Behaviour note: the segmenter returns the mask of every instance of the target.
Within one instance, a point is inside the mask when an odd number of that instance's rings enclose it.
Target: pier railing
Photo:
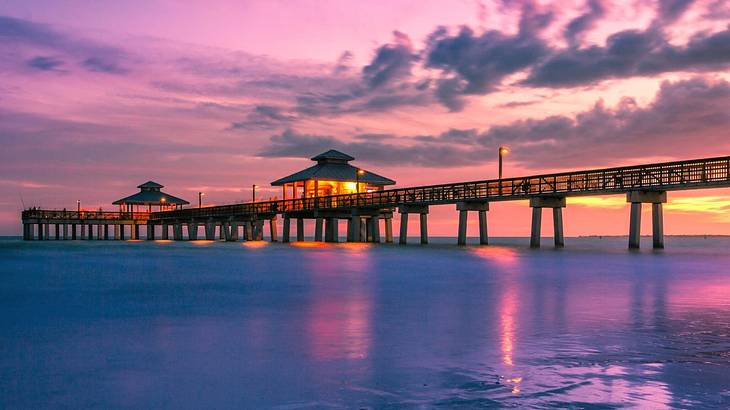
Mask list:
[[[31,209],[22,211],[22,219],[41,219],[50,221],[57,220],[130,220],[145,221],[149,219],[150,213],[144,212],[97,211],[93,210],[70,211],[68,210],[51,210]]]
[[[150,214],[150,220],[185,218],[208,218],[303,211],[348,209],[361,207],[384,208],[407,204],[437,205],[467,201],[499,201],[525,199],[537,196],[570,196],[612,194],[643,190],[656,191],[695,189],[730,186],[730,156],[721,157],[569,172],[520,177],[403,188],[365,193],[267,201],[157,212]]]

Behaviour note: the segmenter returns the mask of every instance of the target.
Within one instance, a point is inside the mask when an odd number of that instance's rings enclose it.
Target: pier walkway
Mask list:
[[[161,226],[161,239],[168,239],[171,226],[175,240],[183,240],[183,227],[187,228],[187,239],[196,240],[199,225],[204,225],[206,239],[216,239],[216,228],[220,238],[228,240],[259,240],[263,238],[264,224],[269,223],[269,239],[278,241],[277,218],[283,217],[282,242],[289,242],[291,219],[297,222],[297,240],[304,240],[304,219],[315,219],[315,241],[337,242],[338,238],[338,220],[347,219],[347,240],[381,242],[380,225],[384,220],[385,242],[393,242],[392,215],[396,211],[401,214],[399,243],[405,244],[410,214],[419,214],[421,243],[428,243],[427,217],[430,206],[452,204],[459,213],[458,244],[466,244],[468,211],[477,211],[479,218],[480,243],[488,244],[487,217],[490,202],[518,200],[528,200],[532,209],[531,246],[540,247],[542,208],[549,208],[553,210],[554,242],[557,247],[564,246],[562,207],[566,207],[566,198],[574,196],[625,194],[630,205],[629,248],[639,248],[641,209],[643,203],[652,204],[653,245],[656,249],[664,246],[662,203],[667,203],[667,191],[730,187],[730,156],[519,177],[402,188],[365,193],[278,200],[153,212],[137,219],[116,212],[117,217],[93,219],[93,224],[137,225],[146,224],[148,239],[154,239],[156,227]],[[30,210],[23,212],[24,239],[33,239],[33,223],[39,227],[39,237],[48,237],[48,224],[72,224],[76,219],[58,215],[56,211]]]

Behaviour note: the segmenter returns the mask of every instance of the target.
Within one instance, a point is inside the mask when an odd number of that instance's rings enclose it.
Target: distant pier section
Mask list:
[[[30,209],[22,212],[24,239],[126,239],[125,227],[130,227],[130,239],[140,239],[139,226],[145,226],[145,239],[253,241],[263,240],[268,224],[268,240],[290,242],[292,220],[296,221],[296,241],[305,241],[304,220],[314,220],[314,241],[339,242],[339,220],[346,220],[347,242],[393,242],[393,213],[401,213],[399,244],[406,244],[410,214],[418,215],[421,244],[428,244],[428,215],[431,206],[453,205],[458,215],[457,244],[466,245],[468,214],[473,211],[478,214],[480,244],[488,245],[487,216],[492,202],[527,200],[532,210],[530,246],[541,246],[542,209],[552,209],[555,247],[564,247],[563,213],[568,197],[594,195],[625,195],[629,207],[628,248],[639,248],[642,204],[651,205],[653,248],[664,248],[663,209],[669,191],[730,187],[730,156],[529,176],[392,189],[385,189],[396,181],[351,165],[354,157],[332,150],[311,158],[318,164],[275,181],[271,185],[282,187],[282,199],[217,206],[183,208],[188,202],[160,192],[161,185],[150,182],[139,186],[139,193],[115,202],[120,208],[119,212],[48,210]],[[205,234],[198,237],[201,226]],[[278,226],[281,218],[281,236]]]

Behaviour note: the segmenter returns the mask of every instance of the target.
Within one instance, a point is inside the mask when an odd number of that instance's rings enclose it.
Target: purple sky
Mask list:
[[[62,2],[24,0],[0,2],[0,234],[18,234],[21,206],[73,207],[79,198],[86,207],[110,207],[111,201],[133,193],[137,184],[152,179],[165,185],[168,192],[191,200],[202,189],[211,204],[250,200],[250,185],[257,182],[265,197],[280,195],[268,182],[309,165],[307,158],[332,147],[356,156],[359,165],[394,179],[402,186],[494,177],[497,146],[510,145],[507,175],[729,154],[730,102],[730,8],[726,1],[531,1],[241,2],[124,1]],[[730,233],[727,190],[671,194],[667,225],[668,233]],[[625,208],[617,197],[570,200],[567,234],[624,234]],[[528,225],[509,222],[527,212],[525,203],[499,204],[494,234],[515,235],[527,233]],[[435,212],[435,234],[452,234],[454,212],[450,209]],[[606,217],[592,222],[598,212]]]

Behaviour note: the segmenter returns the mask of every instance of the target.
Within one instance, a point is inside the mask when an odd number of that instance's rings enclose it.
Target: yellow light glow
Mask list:
[[[242,246],[246,247],[255,248],[259,248],[267,246],[269,244],[265,241],[245,241],[247,242],[242,242]]]
[[[343,185],[345,190],[354,191],[357,189],[357,184],[354,182],[344,182]]]
[[[328,245],[322,242],[311,242],[297,241],[299,242],[293,242],[289,244],[294,247],[313,248],[325,247]]]
[[[156,240],[153,242],[163,244],[175,242],[171,240]]]
[[[365,171],[361,169],[360,169],[357,171],[358,175],[364,175],[365,173]]]
[[[506,147],[500,147],[499,150],[501,154],[505,154],[509,153],[509,149]]]

